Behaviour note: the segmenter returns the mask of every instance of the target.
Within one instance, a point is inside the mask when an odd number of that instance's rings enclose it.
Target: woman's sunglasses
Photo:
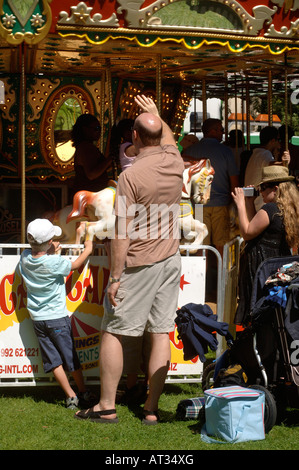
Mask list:
[[[262,192],[269,188],[272,188],[276,186],[276,184],[274,183],[262,183],[259,187],[259,191]]]

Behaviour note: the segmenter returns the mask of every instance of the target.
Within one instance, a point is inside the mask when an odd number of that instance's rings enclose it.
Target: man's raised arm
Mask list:
[[[137,105],[138,105],[141,112],[145,112],[153,114],[157,116],[161,119],[162,125],[162,129],[161,146],[168,145],[172,145],[176,146],[175,139],[173,133],[168,125],[163,121],[153,100],[150,98],[143,95],[139,95],[134,98]]]

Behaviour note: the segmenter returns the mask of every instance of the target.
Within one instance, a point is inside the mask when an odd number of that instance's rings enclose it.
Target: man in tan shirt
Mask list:
[[[145,330],[151,334],[151,350],[148,369],[149,393],[144,406],[144,424],[156,424],[158,419],[157,412],[159,399],[163,389],[171,358],[170,351],[169,332],[173,330],[179,290],[181,259],[178,251],[179,245],[178,215],[182,189],[184,164],[176,145],[172,132],[160,117],[153,101],[145,96],[137,96],[135,100],[142,112],[135,120],[132,137],[137,154],[134,164],[120,175],[117,188],[115,209],[116,217],[116,230],[115,237],[111,242],[111,274],[105,300],[105,310],[102,326],[103,333],[100,352],[101,397],[99,404],[92,409],[79,412],[74,416],[81,419],[90,419],[97,422],[114,423],[118,421],[115,408],[115,400],[117,388],[123,369],[122,336],[142,336]]]

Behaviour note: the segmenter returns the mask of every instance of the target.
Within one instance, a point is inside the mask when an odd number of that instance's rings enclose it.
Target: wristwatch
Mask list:
[[[115,278],[110,276],[109,278],[109,282],[110,284],[119,282],[121,280],[119,278]]]

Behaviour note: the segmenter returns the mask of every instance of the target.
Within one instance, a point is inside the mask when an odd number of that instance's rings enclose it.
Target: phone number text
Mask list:
[[[37,348],[1,348],[0,351],[0,357],[37,357],[39,354],[39,349]]]

